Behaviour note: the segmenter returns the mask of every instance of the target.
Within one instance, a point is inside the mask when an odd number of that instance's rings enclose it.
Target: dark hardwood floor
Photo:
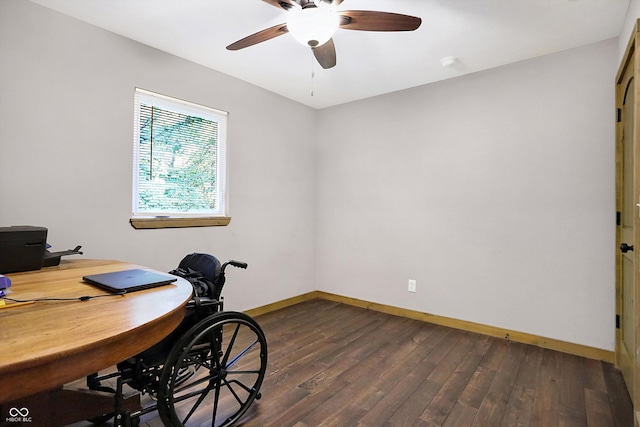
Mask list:
[[[633,423],[631,403],[619,370],[610,364],[500,339],[448,328],[323,300],[313,300],[256,317],[268,339],[269,363],[262,389],[262,399],[256,402],[238,425],[245,427],[389,426],[452,427],[479,426],[483,427],[510,426],[550,427],[555,426],[632,427]],[[141,425],[161,426],[159,418],[154,414],[141,419]]]

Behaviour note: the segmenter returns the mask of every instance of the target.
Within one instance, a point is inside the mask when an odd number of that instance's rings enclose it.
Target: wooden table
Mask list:
[[[173,284],[123,295],[113,295],[81,301],[42,301],[0,310],[0,404],[51,390],[60,389],[62,385],[112,366],[148,348],[169,334],[183,320],[186,304],[191,297],[192,287],[185,279],[179,279]],[[12,280],[11,292],[8,297],[23,300],[43,298],[74,298],[106,294],[102,290],[83,282],[81,276],[143,267],[119,261],[89,260],[63,260],[59,266],[43,268],[43,270],[5,275]]]

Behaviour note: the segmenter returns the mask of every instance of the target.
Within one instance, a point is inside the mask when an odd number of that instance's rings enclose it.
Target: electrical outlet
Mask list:
[[[408,291],[411,292],[415,293],[416,291],[416,280],[410,279],[408,281]]]

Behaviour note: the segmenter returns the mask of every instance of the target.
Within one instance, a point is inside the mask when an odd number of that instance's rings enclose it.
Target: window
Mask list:
[[[225,180],[226,127],[227,113],[198,105],[137,89],[135,93],[134,133],[133,196],[133,217],[130,223],[136,228],[156,228],[213,225],[225,225],[230,221],[226,214]]]

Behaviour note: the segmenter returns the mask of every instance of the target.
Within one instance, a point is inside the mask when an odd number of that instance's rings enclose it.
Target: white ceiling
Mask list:
[[[629,0],[343,0],[340,10],[371,10],[401,13],[422,18],[422,25],[415,32],[377,33],[339,29],[334,38],[337,54],[337,66],[324,71],[314,60],[310,49],[299,44],[288,34],[238,51],[226,51],[225,46],[250,34],[285,21],[286,12],[260,0],[31,0],[42,5],[148,45],[222,72],[315,108],[322,108],[442,80],[616,37],[620,34]],[[444,68],[439,61],[448,55],[460,58],[451,68]]]

